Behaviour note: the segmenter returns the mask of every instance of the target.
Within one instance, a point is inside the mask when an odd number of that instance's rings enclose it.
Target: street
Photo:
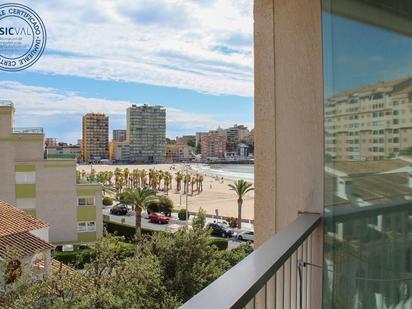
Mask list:
[[[174,232],[180,227],[187,225],[187,223],[178,219],[177,213],[172,213],[170,220],[168,224],[163,224],[151,223],[147,217],[147,212],[143,211],[141,224],[142,228],[159,231],[165,231]],[[133,211],[129,211],[128,215],[122,216],[114,215],[110,214],[110,207],[107,207],[102,210],[103,215],[109,217],[111,222],[115,222],[135,226],[135,217]],[[236,247],[242,243],[242,241],[240,241],[235,238],[230,238],[228,244],[228,248],[231,249]],[[249,230],[253,228],[250,224],[242,223],[242,230]],[[214,222],[215,220],[210,218],[206,218],[206,224]],[[189,224],[191,224],[191,219],[189,219]]]

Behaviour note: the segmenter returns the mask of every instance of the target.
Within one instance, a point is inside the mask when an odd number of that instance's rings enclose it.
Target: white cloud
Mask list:
[[[20,123],[30,122],[30,125],[43,126],[49,118],[58,123],[67,119],[78,119],[78,123],[80,123],[81,116],[89,112],[99,112],[104,113],[110,117],[117,125],[125,119],[126,109],[133,104],[142,104],[146,102],[134,102],[118,100],[113,100],[80,96],[72,92],[65,92],[52,88],[32,86],[13,81],[0,81],[0,90],[3,98],[12,98],[16,109],[16,113]],[[229,120],[218,120],[211,115],[202,115],[185,112],[175,108],[166,107],[167,113],[167,127],[171,126],[175,129],[184,130],[188,130],[193,133],[198,130],[205,130],[214,129],[220,126],[227,127],[233,125],[233,121]],[[74,128],[73,132],[64,132],[71,141],[76,141],[73,137],[76,133],[77,138],[80,138],[79,128]]]
[[[114,1],[106,0],[86,1],[82,0],[62,1],[43,1],[26,1],[43,19],[48,32],[48,41],[45,54],[30,70],[56,74],[62,74],[112,80],[119,80],[191,89],[202,92],[246,96],[253,96],[252,13],[252,0],[213,0],[208,1],[188,0],[124,0]]]

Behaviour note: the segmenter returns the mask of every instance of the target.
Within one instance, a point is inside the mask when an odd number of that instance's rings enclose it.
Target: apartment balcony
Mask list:
[[[407,294],[401,295],[397,293],[409,285],[412,269],[407,259],[405,265],[393,267],[393,259],[382,258],[382,251],[391,256],[390,250],[395,251],[394,256],[408,257],[412,237],[412,233],[409,227],[412,223],[411,202],[406,198],[386,205],[357,208],[325,209],[324,215],[303,213],[294,221],[281,230],[247,257],[183,305],[182,309],[233,308],[262,309],[270,308],[274,309],[293,308],[300,309],[329,307],[328,300],[321,298],[325,294],[325,290],[340,287],[345,290],[346,303],[341,308],[354,308],[369,298],[372,290],[378,308],[389,308],[386,304],[391,304],[393,308],[410,308],[412,300]],[[339,281],[351,280],[349,286],[335,281],[332,276],[339,276]],[[388,271],[384,269],[390,265],[394,268]],[[369,271],[360,275],[365,268]],[[340,255],[343,259],[335,259]],[[340,273],[345,269],[347,273]],[[325,281],[322,285],[322,276]]]
[[[276,234],[243,260],[183,305],[181,309],[238,308],[246,308],[250,309],[261,308],[316,308],[315,304],[320,301],[322,288],[319,284],[322,272],[322,266],[318,262],[315,257],[322,245],[316,240],[321,239],[315,235],[322,229],[322,217],[318,214],[303,213],[293,222]]]

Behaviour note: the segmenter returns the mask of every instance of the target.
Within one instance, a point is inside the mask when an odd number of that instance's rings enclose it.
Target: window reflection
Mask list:
[[[412,5],[411,1],[323,0],[324,9],[323,18],[324,47],[325,131],[325,210],[326,224],[325,233],[324,308],[412,308]]]

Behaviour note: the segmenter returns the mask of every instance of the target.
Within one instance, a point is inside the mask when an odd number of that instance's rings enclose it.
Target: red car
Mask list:
[[[154,212],[155,213],[151,213],[148,217],[150,222],[153,222],[161,224],[164,223],[168,223],[170,219],[169,217],[164,215],[160,213]]]

